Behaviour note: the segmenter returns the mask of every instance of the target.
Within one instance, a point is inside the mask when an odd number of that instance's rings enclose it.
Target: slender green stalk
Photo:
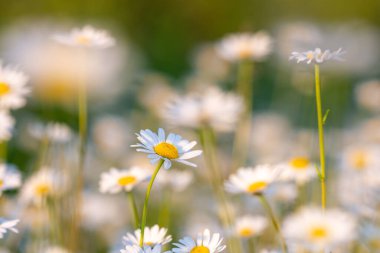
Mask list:
[[[248,247],[248,252],[251,253],[255,253],[256,251],[256,246],[255,248],[256,243],[255,242],[255,238],[251,237],[253,238],[249,238],[247,241]]]
[[[238,68],[238,75],[236,89],[237,93],[244,99],[244,104],[245,106],[244,113],[238,125],[235,133],[235,137],[233,149],[233,168],[236,169],[241,166],[246,162],[248,154],[249,146],[249,138],[248,138],[251,127],[251,113],[253,102],[253,83],[252,85],[253,77],[253,62],[247,60],[239,63]]]
[[[206,165],[209,170],[210,179],[213,191],[217,201],[220,208],[223,213],[219,215],[222,223],[225,229],[230,229],[233,224],[233,216],[228,206],[223,186],[223,176],[220,170],[220,166],[217,161],[216,146],[216,142],[214,132],[209,128],[205,127],[199,131],[200,144],[201,143],[204,154]],[[241,246],[239,240],[236,238],[229,238],[227,242],[230,251],[235,253],[242,252]]]
[[[326,187],[325,180],[326,182],[325,161],[325,153],[324,140],[323,117],[322,108],[321,93],[320,76],[320,72],[319,65],[315,63],[315,83],[316,105],[317,110],[318,126],[319,146],[320,160],[320,171],[321,195],[321,204],[323,209],[327,208],[326,207]]]
[[[140,247],[144,246],[143,245],[144,239],[144,235],[146,223],[148,208],[148,204],[151,190],[155,179],[165,160],[161,159],[158,164],[151,178],[147,188],[146,195],[143,208],[141,220],[141,228]]]
[[[139,226],[139,216],[135,199],[134,195],[132,191],[131,191],[127,193],[129,201],[133,215],[135,227],[137,229]]]
[[[276,231],[278,235],[280,240],[281,246],[283,253],[287,253],[287,247],[283,236],[281,230],[281,228],[277,219],[269,203],[266,198],[263,194],[256,194],[258,197],[264,208],[268,214],[269,217],[272,223],[274,228]]]
[[[7,142],[5,141],[1,142],[0,143],[0,162],[4,162],[5,163],[7,159]]]

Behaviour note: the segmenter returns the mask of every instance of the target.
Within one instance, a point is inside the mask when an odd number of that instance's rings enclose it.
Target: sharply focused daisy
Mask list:
[[[314,207],[306,207],[285,219],[283,226],[283,233],[285,238],[289,244],[293,244],[297,246],[302,246],[308,249],[319,251],[326,250],[326,252],[330,252],[337,246],[346,244],[352,241],[356,236],[356,232],[357,232],[355,220],[349,215],[339,210],[329,210],[323,211],[322,209]]]
[[[18,224],[19,220],[18,219],[14,220],[10,220],[0,219],[0,239],[4,237],[4,236],[7,232],[9,230],[15,233],[18,233],[18,230],[14,227]]]
[[[0,195],[1,195],[3,191],[15,189],[19,188],[21,184],[21,175],[19,171],[15,168],[11,166],[4,164],[0,164]]]
[[[154,227],[145,227],[144,238],[144,242],[142,243],[146,246],[149,246],[164,245],[168,243],[172,240],[172,236],[167,234],[167,228],[161,228],[157,225],[152,226]],[[139,229],[135,230],[134,234],[128,233],[123,238],[123,243],[126,245],[139,245],[140,240],[141,236],[141,231],[142,230]]]
[[[344,60],[340,57],[346,52],[339,48],[338,50],[331,52],[330,50],[326,50],[322,51],[319,47],[314,50],[310,50],[305,52],[292,52],[291,56],[290,56],[289,60],[296,60],[297,62],[298,63],[306,61],[307,64],[314,63],[318,64],[326,61],[333,60],[341,61]]]
[[[177,248],[173,248],[172,251],[174,253],[216,253],[221,252],[227,247],[222,244],[223,239],[219,233],[213,233],[212,236],[208,229],[205,229],[203,233],[198,234],[196,241],[190,237],[185,237],[180,239],[178,243],[172,243]]]
[[[271,52],[272,48],[272,39],[265,31],[260,31],[256,33],[248,33],[234,34],[230,35],[223,39],[217,46],[217,50],[220,55],[225,59],[229,61],[251,60],[258,61],[262,60]]]
[[[136,245],[126,245],[125,248],[121,249],[120,253],[161,253],[162,248],[161,245],[157,245],[153,247],[148,246],[140,247]],[[170,251],[165,252],[168,253],[170,253]]]
[[[317,174],[316,165],[312,163],[308,157],[304,156],[298,156],[292,158],[286,163],[281,164],[278,166],[282,169],[281,178],[281,179],[286,180],[290,180],[295,181],[298,185],[302,185],[309,181],[317,176]]]
[[[91,48],[107,48],[112,46],[115,44],[115,40],[109,35],[107,31],[103,30],[98,30],[91,26],[85,26],[82,28],[77,28],[73,29],[70,33],[64,34],[58,34],[52,37],[58,42],[67,45],[71,46]]]
[[[235,228],[235,232],[239,237],[248,238],[260,235],[267,226],[268,222],[266,218],[261,216],[245,216],[238,218],[236,221]]]
[[[22,189],[21,196],[21,201],[28,203],[41,204],[43,200],[49,197],[54,196],[60,191],[58,183],[59,182],[58,174],[54,173],[53,168],[43,167],[36,173],[29,178],[25,183]]]
[[[162,114],[169,124],[176,126],[180,126],[198,129],[205,126],[210,127],[219,132],[224,132],[233,131],[244,109],[244,106],[242,98],[231,92],[224,92],[217,87],[211,86],[199,92],[194,92],[182,97],[179,97],[168,105]]]
[[[202,151],[198,150],[190,151],[197,143],[194,141],[190,142],[179,135],[171,133],[166,137],[164,131],[161,127],[157,134],[148,129],[144,130],[141,130],[139,134],[136,134],[138,139],[141,142],[130,147],[136,147],[138,152],[148,153],[148,158],[151,158],[151,163],[154,164],[161,160],[164,160],[164,168],[168,170],[171,166],[173,161],[179,162],[196,168],[196,164],[192,163],[187,160],[201,155]]]
[[[24,106],[26,102],[25,96],[31,91],[26,85],[29,78],[22,72],[12,67],[3,66],[0,61],[0,109],[17,109]]]
[[[274,168],[268,165],[259,165],[254,168],[240,168],[236,174],[230,175],[229,180],[225,182],[225,186],[226,190],[232,193],[260,194],[266,190],[272,183],[276,181],[280,173],[280,168]]]
[[[133,188],[142,182],[148,180],[151,174],[148,170],[138,167],[133,167],[129,169],[121,170],[115,168],[111,168],[110,171],[102,173],[99,186],[100,186],[100,192],[105,193],[118,193],[124,190],[125,191],[129,192],[133,190]]]
[[[8,141],[12,136],[12,133],[15,122],[14,118],[10,115],[8,111],[2,110],[0,110],[0,143],[4,141]]]

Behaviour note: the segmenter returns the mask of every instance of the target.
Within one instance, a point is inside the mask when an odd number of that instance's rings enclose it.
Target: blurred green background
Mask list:
[[[222,0],[164,0],[160,1],[134,0],[88,0],[84,1],[40,0],[36,1],[24,0],[0,0],[0,7],[2,11],[0,17],[0,28],[3,29],[15,21],[32,18],[62,21],[72,21],[76,24],[99,23],[110,23],[126,36],[144,53],[150,68],[175,76],[181,76],[189,66],[189,55],[194,46],[202,42],[215,41],[226,33],[246,30],[271,29],[276,25],[286,21],[296,21],[301,20],[315,22],[341,23],[356,20],[360,20],[376,26],[380,26],[380,0],[253,0],[236,0],[232,1]]]

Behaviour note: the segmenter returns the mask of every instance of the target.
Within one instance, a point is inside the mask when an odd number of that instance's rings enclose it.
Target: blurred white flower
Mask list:
[[[322,63],[326,61],[333,60],[341,61],[344,60],[340,57],[346,53],[340,48],[337,50],[332,52],[329,50],[322,51],[320,48],[315,48],[317,49],[307,51],[305,52],[292,52],[290,58],[289,56],[289,60],[296,60],[297,62],[298,63],[306,61],[307,64],[310,64],[312,62],[316,64]]]
[[[289,245],[300,245],[304,247],[318,252],[323,250],[332,251],[335,247],[349,243],[356,237],[356,222],[351,216],[339,210],[332,209],[323,211],[322,209],[314,207],[305,207],[286,218],[283,225],[283,234]]]
[[[74,28],[71,32],[64,34],[57,34],[53,36],[53,39],[62,44],[70,46],[90,48],[99,48],[101,49],[110,47],[115,44],[115,40],[109,35],[107,31],[103,30],[98,30],[91,26],[85,26],[82,28]]]
[[[380,168],[380,149],[378,146],[374,145],[357,144],[349,146],[343,150],[342,156],[341,167],[346,170],[349,169],[356,171],[361,171],[371,169],[375,169]]]
[[[299,156],[291,158],[287,163],[283,163],[278,165],[281,169],[282,167],[281,179],[286,181],[289,180],[295,181],[298,185],[302,185],[309,181],[317,176],[316,165],[311,162],[308,157],[304,156]]]
[[[172,240],[172,236],[167,234],[168,230],[167,228],[161,228],[157,225],[152,226],[154,227],[145,227],[144,232],[144,243],[143,241],[144,246],[148,246],[152,247],[158,245],[164,245],[168,243]],[[134,234],[128,233],[123,237],[123,243],[126,245],[139,245],[140,240],[141,236],[141,229],[134,230]]]
[[[217,253],[224,251],[226,246],[222,244],[223,239],[219,233],[215,233],[211,234],[209,230],[205,229],[203,233],[199,233],[196,240],[190,237],[185,237],[180,239],[178,243],[172,243],[176,247],[171,250],[175,253]]]
[[[261,253],[279,253],[282,251],[276,250],[272,250],[264,249],[259,252]]]
[[[2,110],[0,110],[0,142],[7,141],[12,137],[12,133],[14,126],[15,122],[14,118],[10,115],[8,111]]]
[[[5,164],[1,164],[0,162],[0,195],[5,191],[19,188],[21,185],[21,174],[15,167]]]
[[[24,73],[13,67],[5,66],[0,62],[0,109],[17,109],[24,106],[26,102],[25,96],[31,91],[26,85],[29,79]]]
[[[59,246],[51,246],[47,247],[46,249],[44,249],[43,253],[68,253],[70,252],[66,249]]]
[[[167,187],[171,190],[178,192],[185,190],[193,181],[194,177],[194,175],[192,171],[186,170],[182,171],[173,169],[169,172],[165,170],[161,172],[160,173],[160,177],[157,177],[156,182],[157,185],[160,186]]]
[[[274,199],[275,201],[276,202],[287,203],[287,204],[293,201],[297,198],[298,194],[298,190],[297,186],[293,183],[279,183],[272,186],[268,191],[268,195],[269,197]]]
[[[61,184],[58,177],[62,177],[62,175],[58,175],[53,168],[46,167],[42,167],[41,169],[34,174],[28,179],[26,181],[22,189],[20,198],[22,202],[27,203],[31,203],[36,205],[40,205],[46,198],[56,196],[61,190]]]
[[[372,80],[370,81],[364,82],[360,84],[356,87],[355,91],[356,99],[357,103],[363,108],[375,113],[380,112],[380,80]]]
[[[183,97],[179,97],[168,105],[163,111],[162,116],[172,125],[177,126],[194,128],[198,129],[204,126],[209,126],[217,131],[226,132],[234,130],[235,127],[244,108],[242,99],[237,94],[225,92],[216,87],[212,86],[206,89],[196,93],[191,93]]]
[[[71,139],[73,134],[70,128],[66,125],[62,123],[54,122],[50,122],[45,125],[41,123],[35,123],[30,125],[28,129],[30,134],[35,138],[39,140],[42,140],[46,138],[50,141],[58,143],[63,143],[67,142]]]
[[[249,167],[247,168],[241,168],[234,174],[230,175],[228,181],[225,182],[225,187],[228,192],[235,193],[260,194],[266,190],[269,186],[277,180],[281,171],[277,168],[267,165],[259,165],[254,168]]]
[[[267,226],[268,222],[266,218],[261,216],[245,216],[237,218],[235,225],[235,233],[240,237],[248,238],[256,236],[261,235],[264,230]]]
[[[99,185],[100,192],[105,193],[109,193],[113,194],[118,193],[124,190],[125,191],[129,192],[133,190],[133,188],[142,182],[148,180],[151,175],[150,171],[139,167],[131,167],[133,168],[123,170],[119,170],[115,168],[111,168],[110,171],[102,173]]]
[[[18,219],[14,220],[10,220],[0,219],[0,238],[4,238],[4,236],[8,231],[9,230],[15,233],[18,233],[18,231],[15,227],[19,222],[19,220]]]
[[[147,246],[146,246],[142,248],[136,245],[126,245],[124,249],[121,249],[120,253],[161,253],[161,249],[162,249],[161,245],[157,245],[153,247]],[[170,253],[170,251],[166,252],[169,253]]]
[[[256,33],[249,33],[233,34],[228,36],[221,40],[217,46],[218,53],[226,60],[234,62],[234,61],[247,60],[262,61],[272,50],[272,39],[265,31],[260,31]]]
[[[154,164],[161,160],[165,160],[163,165],[165,169],[169,169],[173,163],[170,161],[175,161],[189,166],[196,167],[196,164],[192,163],[187,160],[201,155],[202,151],[198,150],[190,151],[197,143],[194,141],[190,142],[179,135],[171,133],[165,138],[165,131],[160,127],[157,134],[153,132],[149,129],[141,130],[137,135],[137,139],[141,142],[130,147],[136,147],[138,152],[148,153],[148,158],[151,159],[151,163]]]

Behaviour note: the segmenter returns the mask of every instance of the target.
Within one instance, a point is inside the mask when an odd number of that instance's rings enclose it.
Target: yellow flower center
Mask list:
[[[357,169],[364,169],[367,165],[367,157],[365,153],[366,152],[357,152],[352,158],[352,162],[354,167]]]
[[[35,189],[35,193],[39,196],[44,196],[48,195],[48,194],[50,191],[50,186],[47,184],[40,184],[38,185],[37,185]]]
[[[311,52],[310,52],[306,54],[307,59],[312,60],[314,58],[314,54]]]
[[[328,232],[325,227],[317,227],[313,228],[310,232],[310,235],[311,239],[316,239],[316,240],[324,238],[327,236]]]
[[[243,47],[239,52],[239,57],[242,59],[250,58],[252,53],[249,47],[250,46],[245,46],[247,47]]]
[[[155,243],[151,242],[145,242],[144,244],[148,246],[151,246]]]
[[[248,237],[253,235],[254,233],[255,232],[251,229],[249,228],[242,228],[239,232],[240,236],[244,237]]]
[[[154,147],[154,150],[157,155],[158,153],[158,155],[168,159],[175,159],[179,157],[178,150],[175,146],[169,143],[163,142],[160,143]]]
[[[84,45],[88,45],[90,43],[90,39],[86,36],[82,35],[78,36],[77,35],[76,39],[75,39],[78,44]]]
[[[268,185],[267,182],[262,181],[259,181],[255,182],[249,185],[247,189],[248,192],[253,193],[259,192],[265,189],[267,186]]]
[[[136,177],[132,176],[125,176],[118,179],[118,184],[121,186],[126,186],[132,184],[136,182]]]
[[[193,248],[190,252],[191,253],[210,253],[210,251],[207,247],[203,246],[197,246]]]
[[[0,186],[1,188],[4,184],[4,183],[3,179],[0,179]]]
[[[299,170],[306,169],[310,163],[310,161],[305,157],[295,157],[297,158],[293,158],[290,162],[290,165],[294,168],[298,170],[299,168]]]
[[[10,91],[11,90],[9,85],[8,84],[4,82],[0,82],[0,96],[8,94]]]

